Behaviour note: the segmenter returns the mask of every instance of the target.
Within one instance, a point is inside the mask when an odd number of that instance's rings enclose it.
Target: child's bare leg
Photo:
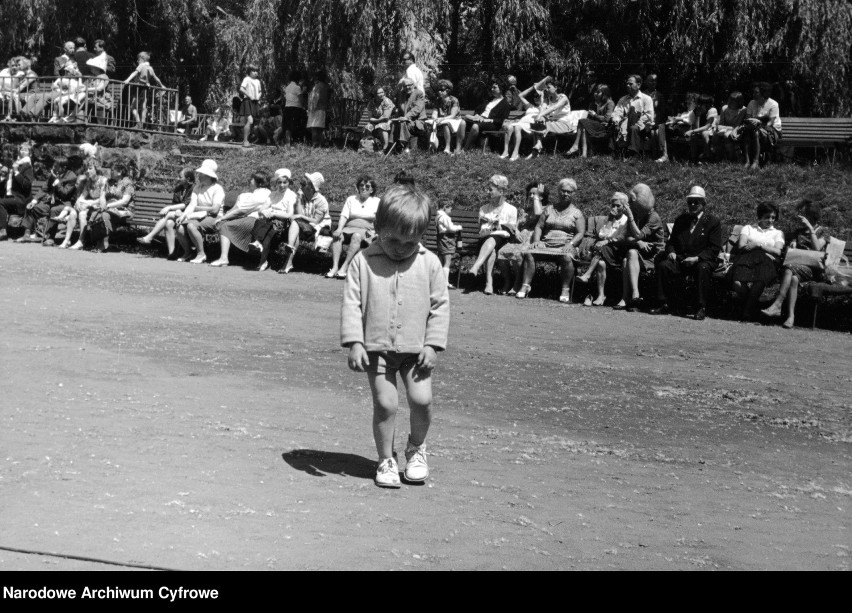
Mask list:
[[[424,443],[431,424],[432,413],[431,409],[432,393],[431,372],[422,372],[415,367],[411,367],[406,370],[401,371],[403,382],[406,388],[407,398],[410,409],[410,426],[411,430],[409,440],[412,444],[418,447]]]
[[[373,431],[376,448],[380,460],[393,457],[395,420],[398,409],[398,393],[395,373],[368,373],[373,401]],[[412,419],[414,412],[414,408],[412,404]]]
[[[448,287],[451,287],[449,280],[450,268],[451,263],[452,259],[452,254],[441,254],[440,258]]]
[[[513,149],[512,154],[510,159],[517,160],[519,156],[519,151],[522,139],[522,129],[520,125],[516,125],[513,129],[513,135],[515,140]]]

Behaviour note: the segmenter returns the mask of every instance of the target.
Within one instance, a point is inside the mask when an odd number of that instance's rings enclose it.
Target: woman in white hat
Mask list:
[[[111,109],[112,105],[111,100],[107,104],[105,93],[109,83],[109,79],[106,74],[107,66],[107,59],[105,55],[100,55],[91,58],[85,62],[91,74],[92,75],[84,80],[85,90],[85,95],[88,99],[85,109],[78,105],[78,118],[83,118],[84,113],[90,115],[94,114],[101,124],[106,116],[106,110]]]
[[[270,253],[283,239],[292,219],[298,197],[291,188],[291,173],[289,169],[283,168],[276,171],[273,178],[272,192],[267,206],[258,211],[258,217],[255,222],[251,234],[252,243],[248,246],[260,249],[260,259],[257,271],[265,271],[268,267],[268,258]]]
[[[321,229],[330,227],[331,223],[328,201],[320,192],[325,181],[322,173],[316,172],[314,173],[306,173],[301,181],[301,188],[296,205],[296,211],[292,218],[295,223],[290,224],[287,243],[285,248],[288,252],[287,262],[280,272],[287,275],[293,268],[293,260],[300,241],[314,241]]]
[[[240,194],[234,206],[215,222],[219,232],[221,253],[219,258],[209,264],[214,267],[229,266],[229,251],[232,244],[242,251],[248,251],[253,227],[261,209],[268,205],[271,193],[269,188],[271,181],[270,173],[264,170],[253,172],[250,179],[250,186],[252,191]]]
[[[183,250],[183,255],[176,260],[182,262],[188,260],[191,252],[190,238],[196,249],[196,257],[190,261],[195,264],[200,264],[206,262],[206,256],[204,250],[204,234],[217,231],[216,220],[222,216],[222,208],[225,198],[225,191],[218,183],[217,169],[218,165],[214,160],[205,159],[199,168],[195,170],[196,182],[189,204],[175,222],[177,227],[177,239]]]

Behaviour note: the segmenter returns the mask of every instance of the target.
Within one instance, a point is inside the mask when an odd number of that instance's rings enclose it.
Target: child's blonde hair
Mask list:
[[[375,228],[380,233],[382,229],[395,231],[402,235],[411,236],[422,236],[427,230],[430,217],[430,199],[425,193],[410,185],[392,185],[381,197],[375,219]]]

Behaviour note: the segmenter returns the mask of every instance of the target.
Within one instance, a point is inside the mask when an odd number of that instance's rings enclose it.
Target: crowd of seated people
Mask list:
[[[822,250],[827,246],[828,231],[819,225],[820,205],[805,199],[797,208],[801,225],[788,244],[777,224],[781,209],[772,202],[759,202],[753,222],[743,225],[732,252],[722,255],[722,225],[709,209],[705,188],[695,185],[685,197],[685,211],[674,219],[667,238],[650,186],[639,183],[602,201],[601,211],[583,211],[576,203],[579,184],[568,176],[558,182],[555,199],[546,183],[533,180],[525,187],[523,206],[511,204],[508,178],[495,173],[486,183],[487,201],[480,207],[476,259],[468,271],[473,277],[485,273],[485,294],[506,294],[522,300],[531,294],[539,262],[552,261],[559,271],[559,302],[572,303],[576,291],[586,306],[600,306],[609,301],[616,310],[685,314],[684,279],[692,278],[696,296],[691,302],[693,319],[705,319],[714,276],[728,288],[743,320],[755,319],[764,289],[780,281],[780,291],[775,301],[761,313],[769,318],[783,316],[784,327],[792,327],[799,284],[824,278],[822,270],[809,259],[787,259],[788,248],[795,247],[797,253]],[[205,235],[217,235],[221,250],[211,267],[229,266],[231,250],[258,253],[257,271],[268,270],[269,255],[280,246],[284,252],[283,275],[293,271],[297,247],[305,243],[331,252],[332,262],[326,278],[344,278],[355,255],[372,242],[380,186],[367,174],[354,180],[355,193],[347,198],[334,229],[328,201],[322,192],[325,179],[319,172],[304,172],[298,180],[287,167],[271,173],[260,168],[248,178],[249,187],[226,212],[224,188],[219,184],[217,162],[207,159],[197,169],[182,168],[172,195],[172,204],[163,207],[153,228],[137,242],[148,246],[160,234],[164,235],[169,260],[206,264]],[[104,166],[94,157],[57,158],[46,165],[47,181],[41,193],[33,193],[34,174],[29,142],[13,150],[6,145],[0,165],[0,240],[6,240],[9,216],[19,216],[23,234],[16,242],[56,245],[61,224],[66,225],[60,249],[107,251],[111,234],[134,219],[135,184],[128,166],[120,161]],[[452,221],[452,203],[443,203],[436,215],[436,247],[448,276],[460,226]],[[641,297],[642,273],[654,271],[656,296]],[[608,297],[607,274],[621,272],[621,291]],[[495,266],[502,276],[502,287],[494,292]],[[394,182],[413,182],[411,177],[401,172]]]

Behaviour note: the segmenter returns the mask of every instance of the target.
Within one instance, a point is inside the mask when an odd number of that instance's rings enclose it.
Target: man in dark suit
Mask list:
[[[722,233],[720,221],[714,216],[705,212],[706,204],[706,194],[704,189],[699,186],[693,186],[687,196],[687,212],[679,216],[674,223],[672,231],[663,253],[658,256],[656,267],[657,293],[661,303],[660,307],[650,310],[651,314],[665,314],[671,311],[671,306],[680,311],[680,297],[683,293],[683,276],[694,276],[698,290],[698,309],[694,316],[695,320],[703,320],[706,315],[705,311],[710,291],[710,282],[722,244]]]
[[[75,40],[75,50],[74,54],[75,60],[82,76],[92,76],[91,68],[87,64],[88,60],[95,56],[87,50],[87,42],[81,37],[77,37]]]
[[[512,110],[504,95],[501,85],[495,81],[492,85],[490,92],[493,97],[488,101],[484,102],[476,109],[474,114],[463,116],[457,135],[457,139],[464,142],[465,150],[478,143],[480,133],[486,131],[497,131],[501,129],[503,123]]]
[[[54,76],[60,76],[60,71],[69,60],[75,60],[75,44],[73,41],[69,41],[64,44],[64,53],[54,59]]]
[[[391,119],[394,124],[395,132],[394,142],[402,142],[405,153],[410,153],[410,145],[416,142],[417,137],[426,133],[424,122],[426,118],[425,109],[425,94],[415,87],[414,81],[408,78],[403,78],[402,82],[407,91],[408,97],[402,107],[402,116]]]

